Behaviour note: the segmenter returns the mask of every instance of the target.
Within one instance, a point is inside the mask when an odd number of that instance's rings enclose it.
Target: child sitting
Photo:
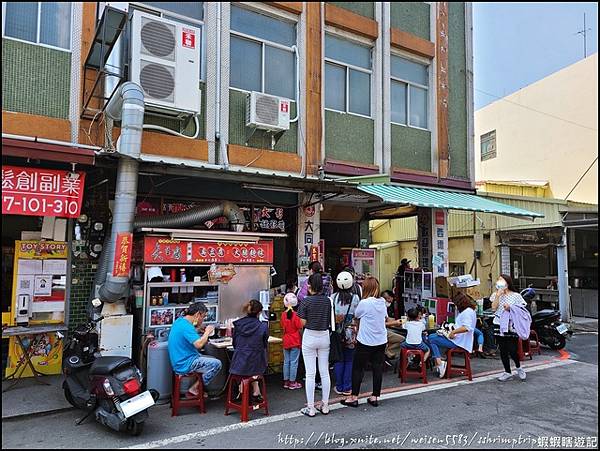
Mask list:
[[[284,363],[283,370],[284,383],[283,388],[294,390],[302,388],[302,384],[296,381],[297,372],[301,348],[301,340],[300,331],[303,327],[299,317],[293,309],[297,305],[298,301],[296,295],[290,292],[285,295],[284,300],[284,305],[287,309],[281,316],[280,324],[283,330]]]
[[[424,351],[424,357],[423,362],[426,362],[430,354],[430,349],[423,341],[423,334],[426,330],[426,326],[422,321],[422,314],[417,309],[413,308],[408,310],[407,315],[409,321],[404,325],[408,333],[405,341],[401,345],[402,348],[407,349],[414,349]]]

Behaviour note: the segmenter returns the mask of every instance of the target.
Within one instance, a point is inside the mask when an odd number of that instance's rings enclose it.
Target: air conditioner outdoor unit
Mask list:
[[[289,130],[290,126],[290,102],[289,100],[253,91],[247,95],[246,114],[246,126],[257,129],[277,132]]]
[[[130,81],[139,84],[143,89],[147,109],[161,112],[169,115],[192,114],[199,114],[201,109],[201,92],[199,86],[200,64],[200,54],[199,50],[201,34],[200,29],[139,11],[133,10],[130,40],[131,44]]]

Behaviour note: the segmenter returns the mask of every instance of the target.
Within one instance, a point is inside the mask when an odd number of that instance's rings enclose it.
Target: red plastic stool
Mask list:
[[[172,416],[177,416],[180,407],[198,407],[201,413],[206,413],[204,399],[204,391],[203,380],[201,374],[195,373],[180,375],[173,373],[173,386],[171,402],[172,412]],[[199,388],[199,393],[197,397],[191,398],[181,399],[180,389],[181,385],[181,381],[185,378],[194,378],[192,385],[198,380],[200,381]]]
[[[269,416],[268,407],[268,403],[265,378],[261,375],[249,376],[241,376],[231,374],[229,379],[225,410],[225,415],[229,415],[229,409],[238,410],[241,414],[241,422],[247,422],[249,418],[249,413],[250,409],[253,411],[261,409],[265,409],[265,415]],[[259,381],[259,386],[262,385],[261,390],[263,401],[258,404],[250,405],[251,385],[255,381]],[[232,388],[241,383],[242,387],[242,392],[241,403],[236,403],[232,398]]]
[[[448,350],[447,355],[447,367],[446,371],[445,378],[449,379],[452,375],[456,374],[461,375],[466,375],[469,381],[472,381],[472,373],[470,361],[470,354],[465,350],[461,348],[453,348]],[[463,356],[465,362],[463,366],[457,365],[452,363],[452,359],[455,354]]]
[[[541,348],[539,340],[539,338],[536,331],[532,330],[530,332],[529,342],[530,350],[532,356],[534,352],[537,352],[539,356],[540,354],[541,356]],[[532,343],[532,339],[533,341],[535,343]]]
[[[427,364],[424,360],[424,352],[421,350],[401,348],[401,352],[400,361],[399,378],[401,379],[401,383],[404,383],[408,375],[409,376],[416,376],[422,379],[423,383],[427,384]],[[420,356],[421,364],[421,370],[408,370],[409,356],[411,355],[416,355]]]
[[[530,341],[529,339],[524,340],[520,338],[518,340],[518,353],[519,359],[520,361],[524,361],[528,356],[531,361],[533,359],[531,350]]]

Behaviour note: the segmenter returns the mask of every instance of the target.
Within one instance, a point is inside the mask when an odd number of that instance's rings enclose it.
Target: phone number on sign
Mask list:
[[[79,208],[79,204],[76,200],[62,199],[55,199],[55,200],[44,198],[39,199],[34,197],[27,197],[3,196],[3,211],[10,212],[15,211],[26,213],[39,213],[43,215],[48,213],[61,214],[67,214],[73,216],[78,214]]]

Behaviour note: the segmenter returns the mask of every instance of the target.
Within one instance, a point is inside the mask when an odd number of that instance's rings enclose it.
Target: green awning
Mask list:
[[[398,205],[409,205],[418,207],[437,208],[441,209],[474,211],[529,218],[532,220],[537,217],[545,217],[539,213],[496,202],[474,194],[403,186],[384,184],[361,184],[357,188],[364,192],[381,198],[384,203]]]

